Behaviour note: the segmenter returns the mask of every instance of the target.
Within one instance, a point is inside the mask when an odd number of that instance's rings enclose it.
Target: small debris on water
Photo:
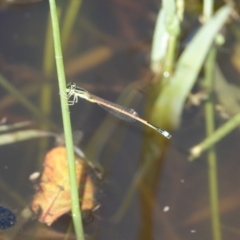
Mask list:
[[[169,206],[165,206],[163,209],[163,212],[167,212],[171,209],[170,208]]]
[[[0,206],[0,228],[1,230],[9,228],[15,225],[16,221],[16,217],[12,211],[7,208],[6,208],[2,206]]]

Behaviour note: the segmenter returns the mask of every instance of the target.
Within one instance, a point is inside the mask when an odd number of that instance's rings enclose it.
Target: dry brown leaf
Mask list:
[[[68,174],[68,168],[66,151],[66,147],[56,147],[49,151],[46,155],[44,161],[44,168],[39,186],[39,191],[35,195],[32,201],[31,206],[32,210],[37,214],[40,213],[39,217],[39,221],[50,225],[58,218],[71,210],[71,203],[70,186]],[[78,186],[80,186],[81,208],[83,210],[92,210],[95,205],[94,197],[95,189],[93,182],[90,176],[86,174],[85,167],[86,169],[86,163],[81,159],[76,157],[75,161],[76,165],[76,171]]]

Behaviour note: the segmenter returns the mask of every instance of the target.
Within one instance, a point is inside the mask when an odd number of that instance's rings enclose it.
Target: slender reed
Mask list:
[[[208,151],[207,155],[208,161],[208,169],[209,191],[209,196],[211,212],[211,218],[212,232],[213,240],[220,240],[222,239],[221,235],[220,220],[219,208],[218,193],[218,189],[217,166],[217,160],[216,151],[213,145]],[[209,94],[209,100],[205,104],[205,115],[206,133],[207,137],[213,134],[215,130],[214,117],[214,107],[212,99],[213,87],[213,76],[216,59],[216,46],[212,46],[209,52],[205,65],[205,86]],[[207,21],[212,17],[214,6],[214,0],[205,0],[204,3],[203,16],[204,14],[204,20]]]
[[[81,214],[79,204],[78,188],[77,184],[76,175],[75,163],[74,154],[73,143],[72,132],[69,113],[68,104],[67,99],[60,95],[63,122],[65,139],[67,151],[69,174],[71,188],[72,210],[72,214],[76,235],[78,240],[84,240],[84,235]],[[66,89],[66,84],[64,68],[63,61],[61,45],[57,13],[56,5],[55,0],[49,0],[52,23],[53,31],[54,44],[56,63],[57,66],[58,80],[60,92],[64,92]]]
[[[217,160],[215,148],[212,146],[208,151],[207,155],[208,161],[208,166],[209,188],[209,194],[211,210],[211,216],[212,228],[213,240],[221,240],[220,217],[219,213],[218,192],[217,166]],[[208,90],[210,95],[210,99],[205,104],[206,126],[206,135],[209,136],[213,133],[215,129],[214,122],[214,108],[211,96],[212,94],[213,76],[215,60],[216,60],[216,49],[214,46],[210,51],[206,62],[205,69],[206,76],[205,79],[206,86]]]

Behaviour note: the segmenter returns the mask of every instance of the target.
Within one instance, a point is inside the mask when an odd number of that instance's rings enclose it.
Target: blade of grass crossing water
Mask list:
[[[79,203],[78,189],[77,182],[76,173],[74,152],[73,143],[72,132],[69,113],[67,99],[60,95],[61,105],[65,139],[67,151],[69,174],[71,188],[72,210],[72,214],[75,231],[78,240],[83,240],[84,238],[83,226],[82,221]],[[60,35],[58,22],[56,5],[55,0],[49,0],[53,30],[54,44],[56,64],[57,66],[58,80],[60,92],[64,92],[66,89],[66,84],[61,46]]]

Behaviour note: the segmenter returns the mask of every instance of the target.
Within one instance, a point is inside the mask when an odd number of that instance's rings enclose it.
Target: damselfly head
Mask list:
[[[71,82],[67,84],[67,89],[71,90],[69,89],[75,89],[76,88],[76,84]]]

